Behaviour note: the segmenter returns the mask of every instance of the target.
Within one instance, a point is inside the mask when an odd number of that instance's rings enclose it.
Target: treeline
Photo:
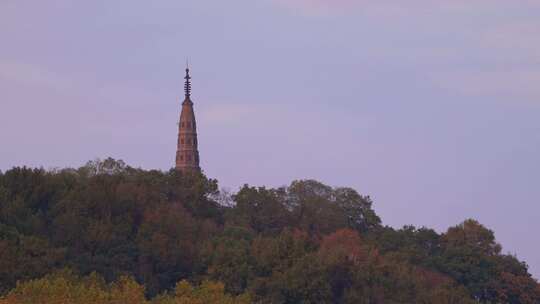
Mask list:
[[[232,196],[218,191],[218,182],[201,174],[183,175],[174,170],[167,172],[131,168],[120,161],[108,159],[103,161],[94,161],[81,168],[46,171],[41,169],[15,168],[0,174],[0,295],[5,303],[42,303],[34,299],[64,297],[63,303],[182,303],[421,303],[540,303],[540,285],[528,272],[527,265],[511,255],[502,254],[492,231],[473,220],[468,220],[440,234],[430,229],[407,226],[398,230],[383,226],[372,208],[372,200],[349,188],[333,188],[312,180],[295,181],[290,186],[274,189],[245,186]]]
[[[251,304],[250,294],[235,296],[227,295],[224,291],[224,285],[220,283],[205,281],[199,286],[194,286],[185,280],[178,283],[172,291],[164,293],[148,301],[145,294],[145,288],[131,277],[122,276],[114,282],[108,284],[100,275],[93,273],[85,277],[80,277],[67,270],[62,270],[42,278],[21,283],[6,296],[0,300],[0,304],[49,304],[53,303],[72,304],[190,304]]]

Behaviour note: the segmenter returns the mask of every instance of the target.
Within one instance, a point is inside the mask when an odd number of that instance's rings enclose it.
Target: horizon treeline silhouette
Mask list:
[[[294,180],[289,186],[270,188],[245,185],[234,195],[219,190],[218,181],[199,173],[184,174],[172,169],[168,172],[132,168],[121,160],[108,159],[88,162],[84,167],[50,170],[16,167],[0,174],[0,303],[50,303],[53,299],[66,303],[393,303],[540,303],[540,285],[529,273],[526,263],[509,254],[504,254],[492,231],[470,218],[442,233],[423,227],[406,226],[400,229],[385,226],[374,211],[371,199],[348,187],[331,187],[314,180]]]

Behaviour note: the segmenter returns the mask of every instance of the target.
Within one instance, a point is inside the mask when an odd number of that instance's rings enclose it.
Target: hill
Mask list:
[[[150,299],[155,303],[506,303],[540,303],[540,286],[528,272],[527,265],[512,255],[503,254],[493,232],[471,218],[441,234],[429,228],[408,226],[398,230],[383,225],[373,210],[371,199],[349,188],[333,188],[313,180],[294,181],[289,186],[273,189],[246,185],[232,196],[219,192],[217,181],[200,174],[184,175],[174,170],[166,172],[136,169],[114,159],[90,162],[81,168],[48,171],[41,169],[15,168],[0,174],[0,295],[4,295],[4,303],[37,303],[46,299],[64,297],[73,303],[86,303],[80,299],[93,298],[88,303],[143,303]]]

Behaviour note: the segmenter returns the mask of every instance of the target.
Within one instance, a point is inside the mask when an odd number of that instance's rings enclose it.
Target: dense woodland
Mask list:
[[[103,161],[93,161],[78,169],[51,170],[16,168],[0,173],[0,303],[100,303],[364,303],[368,304],[419,303],[540,303],[540,285],[528,272],[527,265],[511,255],[504,254],[491,231],[474,220],[467,220],[440,234],[431,229],[407,226],[397,230],[383,225],[373,209],[371,199],[349,188],[333,188],[313,180],[294,181],[289,186],[273,189],[246,185],[233,195],[218,191],[218,182],[201,174],[184,175],[174,170],[166,172],[131,168],[120,161],[108,159]]]

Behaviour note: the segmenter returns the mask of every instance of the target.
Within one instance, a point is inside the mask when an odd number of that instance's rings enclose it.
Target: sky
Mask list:
[[[374,208],[385,224],[398,228],[404,225],[427,226],[441,232],[471,217],[493,230],[505,253],[512,253],[529,264],[531,273],[540,279],[540,38],[540,0],[379,0],[181,0],[140,1],[2,0],[0,4],[0,171],[22,165],[47,168],[78,167],[93,159],[111,157],[120,159],[137,168],[169,170],[174,163],[186,57],[190,61],[202,167],[205,173],[233,192],[246,183],[257,186],[281,187],[297,179],[315,179],[333,186],[349,186],[374,199]]]

